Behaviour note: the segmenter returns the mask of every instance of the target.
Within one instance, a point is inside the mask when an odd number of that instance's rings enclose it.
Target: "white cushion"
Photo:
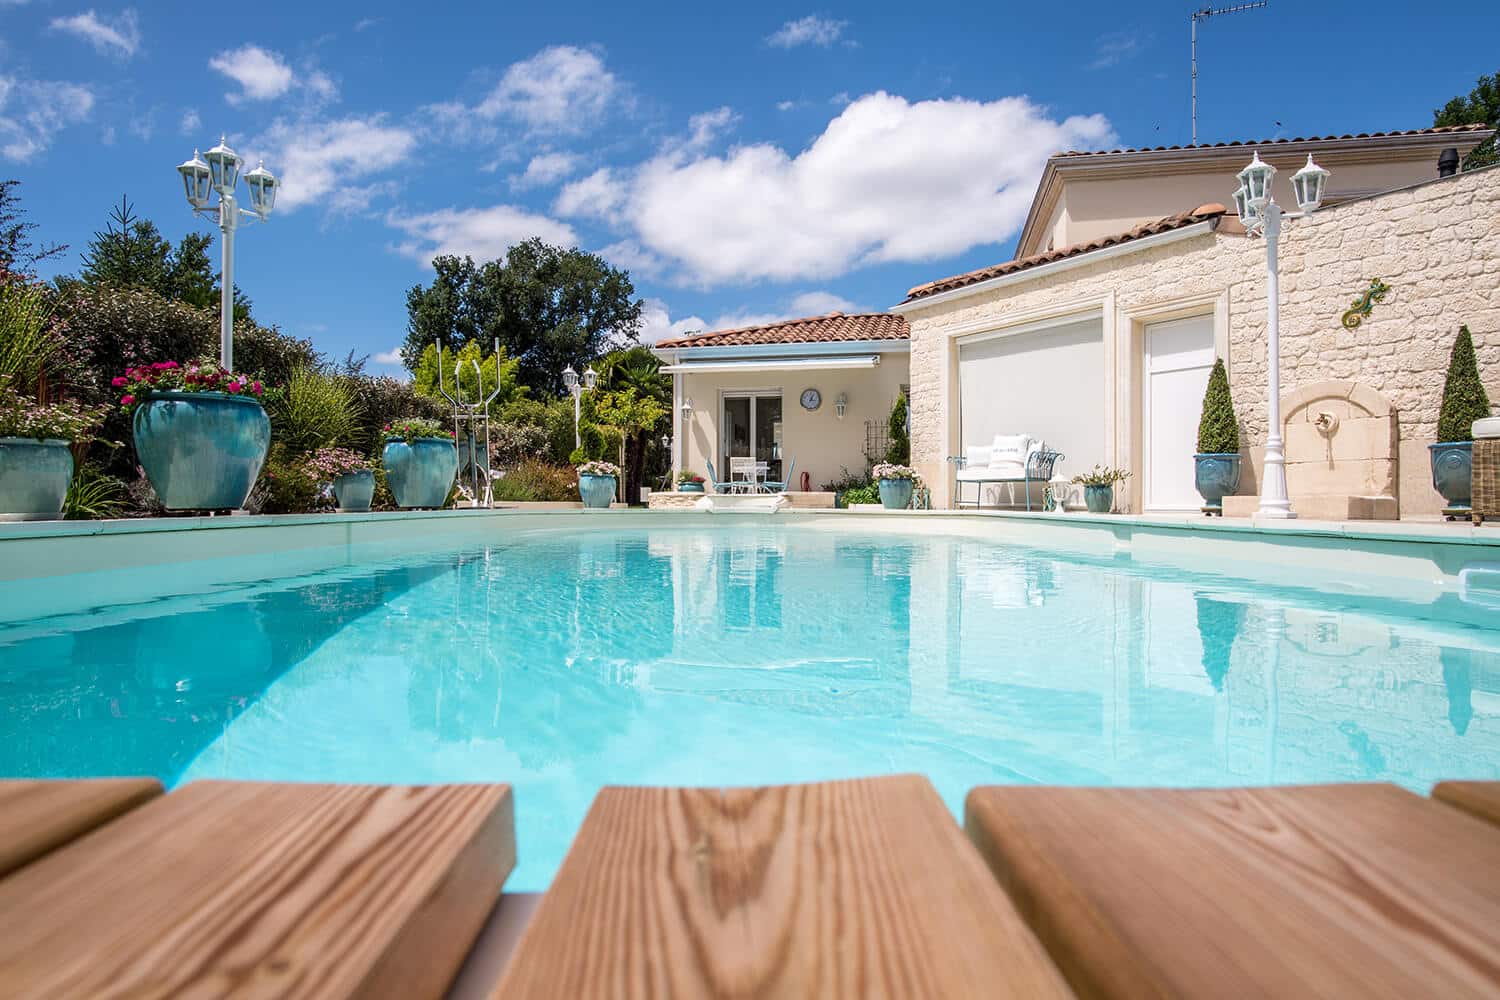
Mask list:
[[[991,450],[990,446],[970,445],[965,448],[965,468],[983,467],[989,464]]]
[[[1024,464],[1031,442],[1030,435],[996,435],[992,443],[989,463],[992,469],[1016,463]]]

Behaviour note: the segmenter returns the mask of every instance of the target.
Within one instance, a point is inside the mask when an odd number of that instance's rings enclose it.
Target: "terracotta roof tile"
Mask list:
[[[776,323],[741,328],[693,333],[683,337],[657,342],[655,348],[677,348],[806,343],[828,343],[846,341],[887,340],[905,340],[909,338],[908,324],[903,317],[888,313],[845,314],[836,311],[824,315],[794,319]]]
[[[1006,262],[920,285],[909,290],[906,301],[914,300],[1094,251],[1150,236],[1177,230],[1204,221],[1223,217],[1228,210],[1222,204],[1209,203],[1190,211],[1140,225],[1124,232]]]
[[[1252,140],[1240,140],[1209,144],[1122,148],[1107,150],[1081,150],[1056,153],[1055,157],[1085,157],[1147,152],[1197,150],[1289,144],[1293,143],[1367,139],[1446,134],[1451,133],[1486,133],[1492,131],[1492,127],[1483,123],[1418,129],[1321,136]]]

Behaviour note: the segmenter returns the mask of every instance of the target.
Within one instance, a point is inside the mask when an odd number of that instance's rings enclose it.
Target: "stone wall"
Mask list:
[[[1482,377],[1493,400],[1500,400],[1500,170],[1492,167],[1338,206],[1286,222],[1281,242],[1282,392],[1330,378],[1361,383],[1386,396],[1398,411],[1398,495],[1402,515],[1437,513],[1442,501],[1430,486],[1426,447],[1433,439],[1449,351],[1460,324],[1467,323],[1473,334]],[[1182,311],[1214,312],[1225,333],[1227,361],[1248,464],[1239,492],[1255,494],[1266,427],[1265,255],[1264,242],[1231,232],[1235,224],[1227,219],[1217,231],[1078,266],[944,303],[913,308],[905,314],[911,325],[912,441],[914,461],[935,488],[935,501],[946,504],[951,471],[943,460],[955,444],[958,399],[952,337],[1096,309],[1103,313],[1107,364],[1113,373],[1113,384],[1072,391],[1105,391],[1112,404],[1108,435],[1115,463],[1140,471],[1140,324]],[[1376,276],[1392,288],[1357,329],[1343,328],[1340,317]],[[1138,474],[1131,508],[1139,509]]]

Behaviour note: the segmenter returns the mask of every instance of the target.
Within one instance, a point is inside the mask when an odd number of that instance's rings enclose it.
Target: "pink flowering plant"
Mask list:
[[[66,401],[53,404],[35,404],[0,385],[0,438],[27,438],[39,440],[60,440],[72,442],[85,438],[103,421],[106,407],[92,407]]]
[[[871,475],[876,480],[910,480],[919,487],[922,483],[920,475],[912,468],[908,466],[894,463],[878,463],[872,468]]]
[[[371,459],[351,449],[332,447],[319,449],[306,460],[305,468],[309,477],[320,483],[330,483],[343,476],[356,472],[373,468]]]
[[[620,469],[617,465],[605,461],[593,460],[577,466],[576,470],[580,476],[610,476],[619,477]]]
[[[423,438],[454,438],[454,431],[445,428],[437,421],[424,418],[402,418],[385,425],[383,429],[384,441],[403,441],[409,444],[415,440]]]
[[[249,376],[230,372],[212,362],[197,362],[184,365],[173,360],[128,368],[124,375],[112,379],[112,386],[121,392],[120,403],[128,411],[147,401],[155,394],[165,392],[213,393],[262,399],[267,390],[263,383]]]

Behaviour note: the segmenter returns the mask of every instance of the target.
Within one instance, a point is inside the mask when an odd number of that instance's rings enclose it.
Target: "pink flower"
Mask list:
[[[227,389],[232,393],[239,393],[241,390],[241,383],[237,381],[233,381],[228,384]]]
[[[252,384],[252,392],[258,396],[262,394],[263,390],[262,384],[258,381],[257,381]]]
[[[112,378],[112,385],[115,387],[123,387],[128,383],[128,379],[123,376]]]
[[[179,367],[179,363],[172,361],[161,363],[161,368],[169,370],[176,369]]]
[[[169,363],[163,362],[152,363],[152,369],[157,370],[163,370],[170,367]]]
[[[135,402],[135,396],[128,394],[121,397],[121,404],[128,406]]]

